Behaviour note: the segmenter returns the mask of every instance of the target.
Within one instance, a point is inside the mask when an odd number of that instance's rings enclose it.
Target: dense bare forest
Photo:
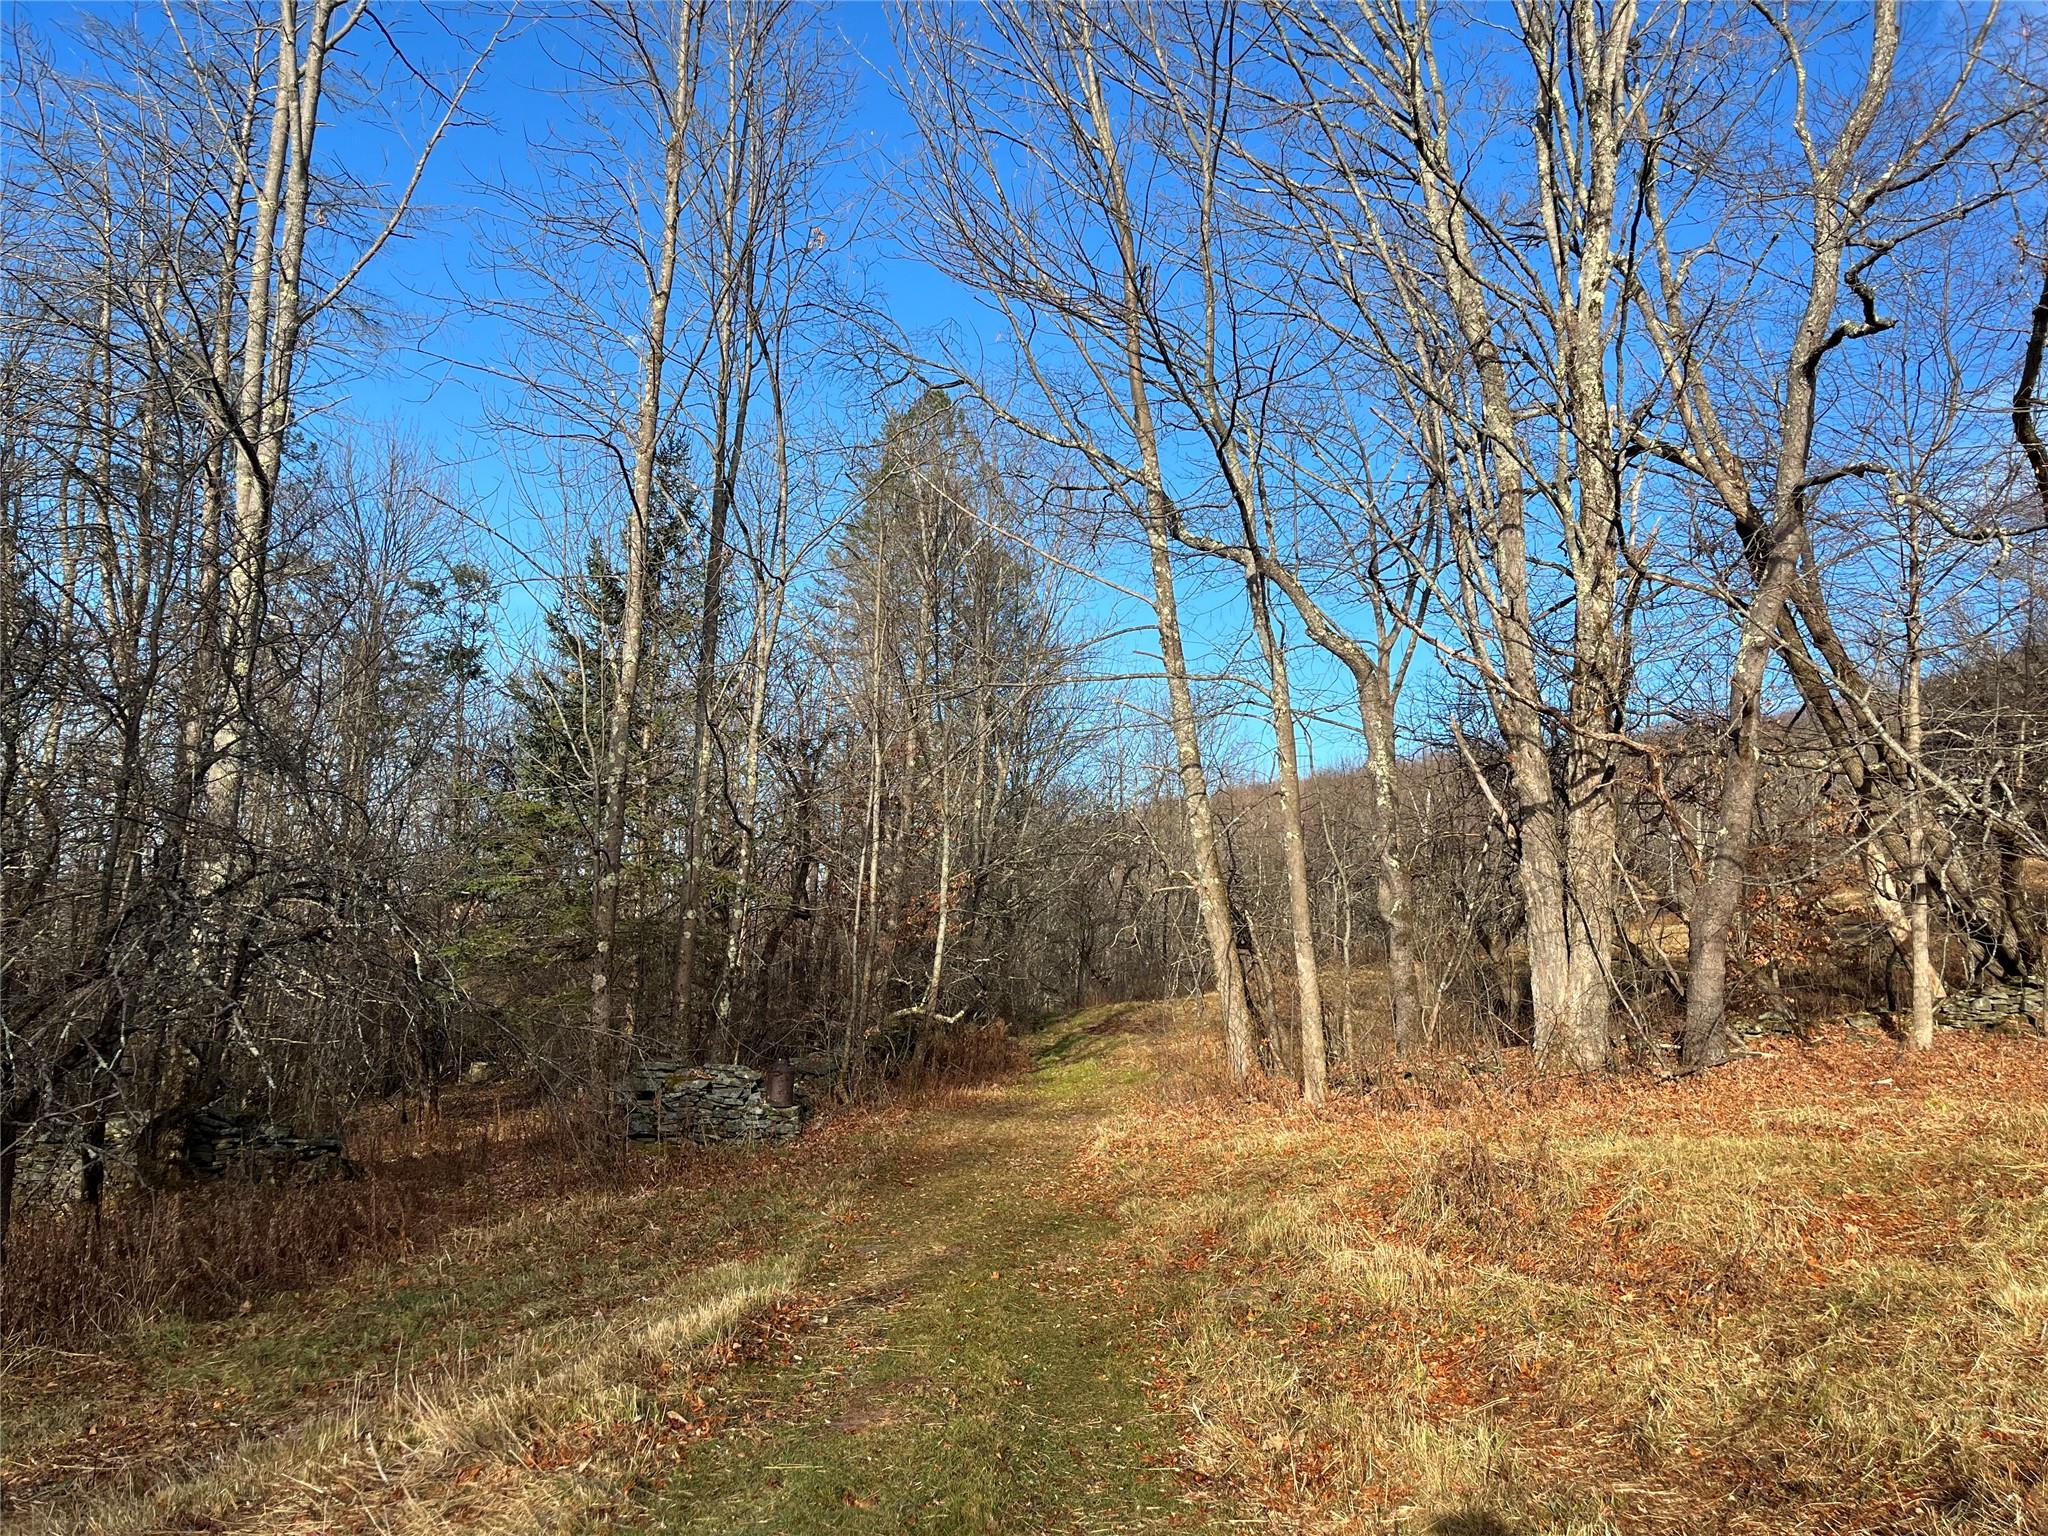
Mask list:
[[[555,26],[566,98],[522,187],[484,190],[501,451],[563,537],[523,555],[516,643],[504,571],[471,556],[461,478],[398,424],[347,420],[348,378],[405,318],[368,296],[384,246],[428,219],[413,192],[491,56],[486,37],[416,86],[410,173],[373,184],[323,142],[402,53],[360,6],[24,24],[15,39],[6,347],[5,1155],[57,1124],[96,1144],[124,1117],[167,1173],[181,1115],[226,1096],[304,1122],[508,1058],[573,1091],[648,1048],[721,1057],[841,1045],[850,1082],[967,1025],[1178,986],[1216,989],[1233,1073],[1282,1069],[1319,1099],[1328,1069],[1445,1036],[1583,1069],[1681,1044],[1688,1067],[1726,1059],[1729,1017],[1784,1003],[1890,1007],[1924,1046],[1943,987],[2030,974],[2040,958],[2036,531],[2048,469],[2033,412],[2042,343],[2035,85],[2022,36],[1984,16],[1524,11],[1498,39],[1398,11],[905,12],[901,90],[916,145],[886,219],[995,322],[973,370],[861,305],[845,266],[881,234],[843,208],[845,75],[826,18],[792,7],[598,11]],[[1141,570],[1155,637],[1109,652],[1083,579]],[[862,417],[852,352],[887,356],[900,402]],[[1105,654],[1154,657],[1160,692],[1099,681]],[[1448,82],[1479,70],[1502,99],[1471,104]],[[1354,1003],[1351,976],[1383,960],[1386,985]],[[1195,583],[1208,595],[1197,636],[1179,614]]]
[[[1657,1081],[1723,1071],[1749,1038],[1856,1026],[1940,1054],[1945,1026],[2039,1034],[2048,886],[2048,382],[2048,83],[2036,15],[1984,6],[1391,1],[821,8],[777,0],[442,8],[341,0],[7,9],[0,203],[0,1246],[184,1198],[219,1172],[223,1134],[313,1161],[380,1116],[428,1120],[463,1083],[517,1083],[589,1147],[620,1134],[613,1086],[642,1064],[799,1062],[815,1103],[859,1104],[1000,1061],[1041,1021],[1110,1002],[1191,997],[1241,1101],[1342,1109],[1441,1069]]]

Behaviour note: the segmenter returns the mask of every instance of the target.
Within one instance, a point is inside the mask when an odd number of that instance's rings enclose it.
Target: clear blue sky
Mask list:
[[[497,4],[460,9],[384,2],[350,40],[351,52],[377,83],[366,100],[333,100],[323,118],[320,159],[373,183],[391,184],[408,170],[427,112],[414,70],[444,82],[496,32],[498,39],[467,99],[465,113],[430,164],[411,224],[382,254],[363,284],[387,326],[380,346],[354,353],[343,372],[315,373],[306,397],[319,408],[317,432],[326,438],[398,428],[418,438],[447,467],[477,524],[487,562],[512,581],[559,564],[529,509],[546,495],[515,481],[505,437],[491,426],[491,401],[506,392],[488,371],[511,353],[514,336],[474,300],[497,281],[484,232],[506,224],[503,191],[532,187],[539,172],[531,147],[562,111],[564,21],[543,1],[508,11]],[[848,70],[852,89],[842,131],[847,151],[829,190],[844,219],[829,232],[846,287],[863,289],[909,334],[950,326],[968,338],[992,333],[980,304],[904,248],[886,199],[911,151],[909,124],[891,86],[896,67],[889,11],[879,4],[853,2],[809,13]],[[1241,593],[1236,576],[1210,562],[1189,562],[1183,603],[1198,666],[1215,666],[1245,645]],[[0,0],[0,35],[22,28],[40,37],[61,62],[73,47],[66,34],[94,24],[133,25],[162,39],[162,12],[155,4],[66,5]],[[1150,618],[1142,606],[1093,588],[1080,618],[1088,629],[1124,634],[1098,657],[1105,673],[1141,671],[1152,665],[1150,640],[1128,634]],[[1303,650],[1296,664],[1305,704],[1348,719],[1343,682],[1315,652]],[[879,426],[879,404],[870,397],[840,396],[841,436],[860,439]],[[1319,763],[1355,758],[1355,738],[1347,728],[1317,728],[1312,733]],[[1122,550],[1102,554],[1103,574],[1128,587],[1146,586],[1142,566]],[[1265,765],[1260,730],[1232,732],[1256,772]],[[1860,44],[1850,23],[1824,62],[1846,63]],[[530,617],[538,588],[507,602],[510,613]],[[1521,168],[1501,159],[1495,169],[1512,184]],[[1477,32],[1474,59],[1489,57]]]
[[[486,226],[501,215],[496,188],[528,186],[537,174],[531,147],[561,108],[560,26],[543,5],[515,11],[466,99],[465,121],[451,132],[431,162],[408,233],[385,249],[365,285],[395,313],[386,347],[361,371],[327,392],[329,430],[375,432],[393,425],[424,440],[456,477],[480,527],[482,552],[509,582],[507,610],[517,625],[546,594],[545,571],[557,558],[527,508],[534,487],[514,485],[504,438],[490,427],[490,399],[504,390],[486,371],[506,354],[512,341],[503,324],[465,302],[492,282]],[[892,88],[895,49],[886,7],[858,2],[821,9],[815,21],[839,51],[851,78],[850,113],[841,128],[848,149],[833,186],[848,226],[861,225],[841,254],[844,281],[878,299],[896,326],[913,335],[946,326],[973,337],[987,318],[975,299],[921,261],[895,235],[885,199],[911,149],[909,124]],[[391,183],[405,172],[424,116],[403,71],[393,66],[392,123],[360,110],[335,111],[322,129],[321,151],[366,177]],[[405,5],[381,10],[393,45],[421,71],[438,75],[472,55],[504,19],[497,8],[451,13]],[[1198,664],[1222,668],[1244,642],[1240,588],[1235,576],[1204,561],[1190,568],[1181,599]],[[1079,582],[1081,630],[1118,636],[1101,648],[1096,665],[1107,675],[1155,669],[1157,642],[1143,633],[1150,612],[1102,587]],[[1143,565],[1113,547],[1096,556],[1103,573],[1124,586],[1144,588]],[[1353,756],[1350,730],[1316,730],[1319,763]],[[847,435],[864,437],[880,424],[872,401],[847,400]],[[1251,771],[1264,771],[1267,755],[1256,727],[1235,736]],[[392,54],[382,35],[360,35],[360,53],[383,64]],[[1316,693],[1325,667],[1312,655],[1298,664],[1307,692]],[[1343,688],[1328,676],[1333,707],[1342,712]],[[1132,700],[1150,706],[1153,690],[1136,686]],[[522,567],[533,583],[521,593]],[[835,247],[849,231],[834,229]]]

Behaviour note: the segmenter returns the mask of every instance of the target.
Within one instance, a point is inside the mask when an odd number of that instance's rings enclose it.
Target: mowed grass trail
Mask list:
[[[1122,1010],[1079,1017],[1035,1040],[1033,1069],[994,1086],[941,1093],[915,1106],[846,1116],[787,1151],[703,1156],[643,1191],[509,1214],[422,1258],[217,1324],[151,1329],[92,1359],[23,1351],[6,1362],[8,1529],[98,1532],[543,1530],[1052,1532],[1197,1531],[1217,1523],[1172,1474],[1177,1428],[1145,1384],[1163,1342],[1155,1292],[1134,1292],[1109,1252],[1115,1215],[1077,1171],[1139,1065],[1115,1032]]]
[[[1159,1323],[1105,1252],[1116,1225],[1077,1170],[1118,1093],[1139,1087],[1115,1029],[1122,1010],[1105,1010],[1038,1039],[1036,1069],[1022,1083],[934,1107],[918,1155],[859,1193],[837,1217],[812,1272],[810,1328],[776,1356],[733,1372],[727,1387],[758,1405],[739,1425],[702,1445],[656,1495],[638,1529],[667,1532],[1106,1532],[1199,1529],[1208,1523],[1171,1477],[1174,1425],[1146,1397],[1146,1360],[1163,1342]]]
[[[1518,1059],[1411,1061],[1312,1115],[1280,1093],[1247,1099],[1220,1090],[1216,1043],[1192,1005],[1127,1005],[1078,1014],[1030,1040],[1031,1065],[998,1082],[828,1119],[787,1150],[649,1159],[644,1188],[512,1208],[413,1257],[213,1324],[144,1328],[89,1355],[20,1350],[4,1363],[6,1525],[24,1531],[847,1533],[1398,1532],[1405,1536],[1763,1536],[1860,1532],[1949,1536],[2048,1531],[2048,1044],[1947,1032],[1924,1059],[1873,1036],[1762,1043],[1733,1067],[1697,1078],[1543,1079]]]

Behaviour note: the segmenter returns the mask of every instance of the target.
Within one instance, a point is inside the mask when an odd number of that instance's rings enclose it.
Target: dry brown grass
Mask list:
[[[1183,1412],[1185,1471],[1265,1512],[1273,1531],[1725,1532],[2016,1532],[2048,1528],[2048,1058],[2040,1043],[1945,1034],[1929,1059],[1902,1058],[1893,1046],[1824,1035],[1813,1046],[1779,1045],[1700,1080],[1543,1080],[1514,1067],[1477,1076],[1441,1063],[1322,1113],[1219,1099],[1213,1045],[1170,1009],[1145,1047],[1152,1069],[1183,1086],[1116,1118],[1098,1141],[1092,1175],[1119,1205],[1127,1260],[1193,1298],[1164,1358],[1161,1388]]]
[[[996,1020],[942,1029],[922,1041],[904,1073],[882,1085],[882,1098],[892,1102],[914,1102],[959,1088],[992,1083],[1014,1075],[1029,1065],[1027,1056],[1006,1022]]]
[[[1540,1079],[1510,1054],[1477,1073],[1446,1057],[1309,1114],[1281,1084],[1249,1102],[1228,1092],[1217,1047],[1181,1006],[1093,1009],[1039,1038],[1032,1076],[940,1093],[927,1088],[826,1120],[789,1149],[634,1161],[635,1175],[554,1198],[546,1175],[505,1159],[501,1205],[378,1263],[208,1325],[150,1314],[92,1350],[16,1349],[0,1363],[0,1470],[38,1531],[586,1531],[622,1523],[681,1530],[1238,1530],[1475,1533],[2029,1532],[2048,1524],[2048,1056],[2041,1042],[1946,1035],[1928,1060],[1827,1032],[1696,1079]],[[997,1072],[1003,1043],[979,1042],[954,1066]]]
[[[76,1205],[21,1208],[9,1236],[0,1340],[52,1345],[112,1336],[152,1319],[210,1319],[360,1265],[401,1256],[480,1215],[520,1201],[611,1189],[645,1176],[646,1159],[637,1160],[586,1105],[543,1103],[519,1087],[450,1091],[438,1112],[421,1114],[417,1105],[380,1107],[351,1128],[349,1151],[362,1176],[287,1187],[233,1183],[161,1193],[112,1189],[96,1214]]]
[[[676,1447],[690,1438],[691,1373],[730,1349],[746,1324],[790,1298],[799,1258],[786,1255],[713,1265],[624,1311],[572,1319],[526,1331],[495,1354],[384,1383],[358,1378],[339,1402],[303,1420],[246,1437],[194,1471],[136,1486],[105,1484],[43,1511],[44,1530],[105,1536],[134,1536],[169,1529],[322,1533],[339,1531],[428,1532],[456,1528],[505,1533],[577,1528],[595,1512],[615,1510],[634,1482],[675,1463]]]

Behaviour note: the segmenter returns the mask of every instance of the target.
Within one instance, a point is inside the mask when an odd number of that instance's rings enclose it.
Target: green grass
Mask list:
[[[1034,1069],[1017,1080],[858,1117],[785,1153],[705,1158],[690,1176],[636,1193],[525,1207],[450,1236],[429,1252],[213,1324],[152,1323],[83,1364],[25,1355],[4,1400],[10,1473],[70,1464],[70,1478],[34,1477],[27,1508],[56,1531],[230,1530],[1051,1531],[1195,1530],[1205,1523],[1168,1474],[1178,1430],[1146,1392],[1156,1296],[1139,1297],[1103,1251],[1116,1222],[1072,1175],[1106,1113],[1141,1073],[1117,1036],[1119,1012],[1083,1015],[1033,1041]],[[119,1408],[83,1383],[120,1381]]]
[[[1158,1469],[1174,1452],[1174,1425],[1149,1403],[1142,1381],[1149,1323],[1100,1256],[1115,1222],[1062,1183],[1092,1124],[1085,1111],[1119,1077],[1112,1040],[1070,1027],[1038,1040],[1032,1082],[958,1111],[934,1160],[868,1207],[865,1242],[836,1244],[810,1280],[819,1325],[800,1342],[811,1368],[797,1373],[786,1362],[742,1372],[731,1389],[753,1396],[759,1422],[707,1442],[655,1496],[642,1529],[665,1532],[1084,1532],[1198,1528],[1202,1518]]]

